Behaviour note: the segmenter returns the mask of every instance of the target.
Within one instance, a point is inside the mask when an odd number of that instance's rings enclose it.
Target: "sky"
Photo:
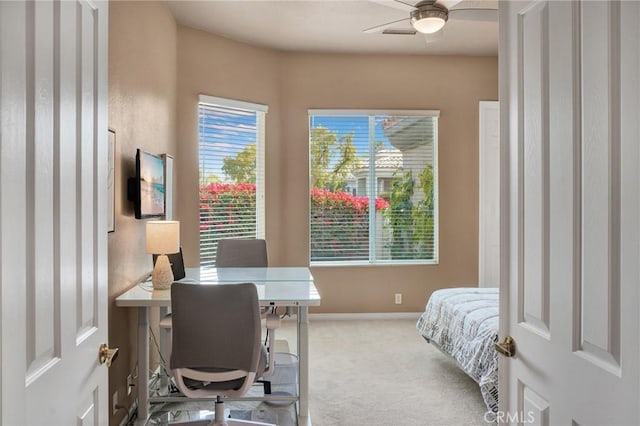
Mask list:
[[[369,131],[369,117],[365,116],[313,116],[311,119],[311,127],[321,126],[337,132],[338,138],[351,132],[355,132],[353,140],[359,156],[368,155]],[[382,118],[376,118],[375,132],[374,141],[381,141],[385,143],[385,148],[392,148],[387,138],[383,133],[381,124]]]
[[[199,119],[200,147],[200,168],[206,162],[205,176],[214,174],[224,181],[226,176],[222,170],[223,158],[229,156],[234,157],[248,145],[256,141],[257,116],[255,112],[236,110],[229,111],[229,109],[212,106],[201,106]],[[203,139],[206,145],[203,149]]]
[[[208,166],[205,175],[215,174],[224,180],[224,172],[222,172],[222,158],[226,156],[234,157],[248,145],[254,143],[256,139],[256,114],[248,111],[234,110],[230,114],[228,109],[212,106],[205,106],[201,111],[200,121],[201,139],[202,144],[202,130],[206,128],[204,139],[207,148],[201,148],[200,153],[201,166],[205,161]],[[369,130],[369,116],[312,116],[311,121],[311,127],[323,126],[336,133],[339,138],[352,132],[354,136],[353,140],[359,157],[368,156]],[[383,141],[386,148],[392,148],[382,130],[381,122],[383,118],[376,118],[375,133],[375,141]]]

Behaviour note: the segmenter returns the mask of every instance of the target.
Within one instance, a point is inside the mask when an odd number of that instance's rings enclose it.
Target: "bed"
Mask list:
[[[497,353],[494,349],[494,343],[498,342],[499,294],[498,288],[452,288],[435,291],[430,298],[423,313],[417,323],[418,332],[429,342],[454,359],[463,371],[479,384],[483,398],[488,410],[498,412],[498,366]]]

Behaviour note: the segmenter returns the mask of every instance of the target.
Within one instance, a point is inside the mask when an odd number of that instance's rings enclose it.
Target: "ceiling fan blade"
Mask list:
[[[389,28],[382,31],[382,34],[387,35],[408,35],[412,36],[417,34],[417,30],[405,29],[399,29]]]
[[[414,6],[407,2],[399,0],[368,0],[368,1],[382,5],[407,12],[411,12],[416,9]]]
[[[463,1],[464,0],[437,0],[436,3],[450,10],[450,9],[454,7],[459,3]]]
[[[368,28],[363,30],[364,33],[373,34],[380,33],[384,31],[386,29],[392,26],[401,22],[409,21],[409,18],[406,18],[394,21],[380,25]]]
[[[471,9],[455,9],[449,11],[449,19],[454,20],[479,21],[494,22],[498,20],[498,11],[495,9],[479,9],[473,8]]]
[[[397,3],[400,3],[405,6],[408,10],[412,11],[416,9],[415,5],[410,2],[407,0],[393,0]],[[399,7],[403,7],[401,6],[396,6]]]

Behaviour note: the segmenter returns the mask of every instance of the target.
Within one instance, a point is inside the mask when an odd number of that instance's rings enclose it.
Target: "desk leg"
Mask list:
[[[167,341],[168,339],[167,333],[168,335],[167,329],[159,328],[159,343],[161,360],[160,361],[167,370],[160,368],[159,373],[159,381],[160,389],[167,389],[169,385],[169,376],[164,372],[168,370],[170,360],[169,360],[167,355],[168,349]],[[160,307],[159,310],[160,315],[159,317],[161,321],[169,312],[168,307]]]
[[[298,306],[298,345],[299,367],[299,417],[303,420],[302,424],[307,424],[309,416],[309,352],[308,329],[308,307],[304,306]]]
[[[138,401],[137,416],[136,425],[145,425],[149,416],[149,393],[148,384],[149,380],[148,376],[149,372],[149,308],[145,307],[138,307],[138,340],[137,344],[138,362],[138,379],[137,383]]]

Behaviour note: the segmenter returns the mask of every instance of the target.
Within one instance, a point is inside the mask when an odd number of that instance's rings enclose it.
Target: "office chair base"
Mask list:
[[[245,420],[240,420],[228,418],[225,418],[224,411],[225,411],[224,404],[222,400],[218,399],[215,403],[215,416],[210,425],[213,426],[240,426],[244,425],[265,426],[278,426],[273,424],[269,423],[258,422]]]
[[[223,423],[212,423],[212,425],[219,426],[219,425],[226,426],[243,426],[247,425],[262,426],[278,426],[274,424],[258,422],[246,420],[228,419]]]

